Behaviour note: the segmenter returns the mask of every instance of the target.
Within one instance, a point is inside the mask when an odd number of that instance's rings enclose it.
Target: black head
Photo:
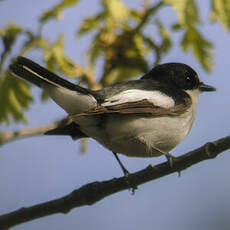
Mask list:
[[[189,66],[185,64],[181,63],[165,63],[167,64],[162,64],[157,66],[154,68],[148,73],[141,78],[144,79],[152,79],[160,82],[169,84],[173,86],[174,87],[184,90],[189,90],[198,89],[198,88],[202,91],[213,91],[216,89],[212,87],[205,85],[200,81],[197,73]]]

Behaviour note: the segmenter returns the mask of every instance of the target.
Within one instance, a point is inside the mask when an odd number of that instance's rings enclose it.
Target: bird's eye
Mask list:
[[[192,89],[196,87],[197,85],[198,87],[198,79],[196,78],[197,77],[189,74],[185,76],[184,75],[183,84],[183,88],[186,89]]]
[[[185,78],[186,82],[191,82],[191,80],[192,80],[190,76],[186,76]]]

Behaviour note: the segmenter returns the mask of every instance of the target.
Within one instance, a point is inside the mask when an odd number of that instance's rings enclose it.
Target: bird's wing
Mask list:
[[[162,106],[154,104],[153,103],[153,102],[148,99],[144,99],[136,101],[128,101],[121,103],[114,102],[112,103],[105,103],[101,105],[99,105],[95,108],[86,112],[82,113],[75,114],[71,117],[91,116],[103,114],[131,114],[135,115],[154,116],[175,116],[180,115],[187,111],[188,109],[191,105],[191,99],[188,95],[188,97],[186,97],[183,103],[181,103],[171,106]]]

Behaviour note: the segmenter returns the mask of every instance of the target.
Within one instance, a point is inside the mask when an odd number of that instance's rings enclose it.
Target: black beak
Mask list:
[[[212,86],[204,84],[202,81],[199,86],[200,91],[205,92],[217,91],[216,90],[216,88]]]

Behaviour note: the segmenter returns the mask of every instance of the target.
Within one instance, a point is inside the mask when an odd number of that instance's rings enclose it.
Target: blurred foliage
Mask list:
[[[11,117],[16,121],[26,121],[26,118],[23,112],[23,109],[28,108],[30,103],[33,99],[29,89],[29,85],[23,81],[19,79],[12,76],[8,70],[5,74],[5,76],[0,78],[0,103],[1,107],[0,118],[0,122],[5,122],[9,124],[10,122],[10,117]]]
[[[64,0],[62,1],[56,5],[51,9],[44,12],[41,16],[39,20],[42,23],[46,23],[48,20],[58,18],[56,19],[61,19],[63,15],[62,16],[62,12],[64,9],[76,4],[80,0]]]
[[[185,52],[191,49],[194,55],[206,71],[211,71],[212,65],[212,43],[206,39],[204,37],[196,26],[201,24],[201,20],[200,20],[197,6],[195,0],[165,0],[165,2],[169,4],[177,11],[178,15],[178,22],[173,25],[173,29],[183,31],[183,34],[181,42],[181,46]]]
[[[199,61],[202,65],[206,71],[211,71],[212,63],[212,53],[211,51],[213,46],[212,43],[207,40],[204,39],[204,38],[199,31],[194,28],[190,28],[185,32],[183,37],[182,40],[181,45],[184,51],[188,51],[190,47],[191,48],[194,54],[194,55]]]
[[[218,21],[223,24],[228,31],[230,30],[230,2],[227,0],[212,0],[212,10],[210,16],[211,20],[214,21]]]
[[[50,42],[43,32],[44,26],[52,20],[61,19],[65,9],[71,7],[76,7],[76,11],[81,10],[78,6],[79,0],[62,0],[50,9],[41,13],[38,23],[38,32],[28,30],[11,22],[4,28],[0,28],[0,123],[10,123],[10,121],[26,121],[24,110],[29,107],[32,100],[30,89],[27,83],[11,76],[7,66],[11,57],[19,55],[25,56],[35,49],[40,51],[43,57],[43,62],[49,70],[62,74],[68,77],[78,77],[80,82],[86,83],[89,87],[96,88],[122,81],[135,77],[144,72],[148,71],[152,66],[157,65],[170,50],[172,46],[172,34],[179,31],[181,36],[180,45],[182,50],[186,52],[190,51],[201,65],[207,71],[211,71],[213,59],[213,44],[201,33],[202,25],[198,8],[198,1],[192,0],[164,0],[151,2],[143,0],[142,7],[136,9],[127,7],[124,0],[100,0],[101,8],[95,15],[87,15],[77,32],[77,37],[81,37],[87,34],[91,34],[93,38],[87,53],[89,69],[85,69],[69,58],[68,54],[64,53],[64,35],[60,33],[56,41]],[[210,0],[210,22],[220,22],[227,30],[230,30],[230,0]],[[167,8],[176,11],[178,16],[169,26],[164,25],[163,21],[162,8]],[[96,79],[91,72],[97,64],[101,60],[103,64],[101,75]],[[19,53],[15,51],[14,48],[19,41],[21,46]],[[151,54],[153,57],[153,63],[149,63]],[[74,32],[75,28],[74,22],[72,26]],[[43,99],[47,97],[43,93]]]
[[[24,30],[20,27],[15,25],[11,22],[9,22],[7,27],[4,29],[5,28],[0,28],[0,37],[2,41],[3,45],[3,49],[1,53],[0,66],[0,70],[2,69],[3,65],[4,62],[8,55],[11,51],[14,44],[19,34],[21,34],[23,31]]]

